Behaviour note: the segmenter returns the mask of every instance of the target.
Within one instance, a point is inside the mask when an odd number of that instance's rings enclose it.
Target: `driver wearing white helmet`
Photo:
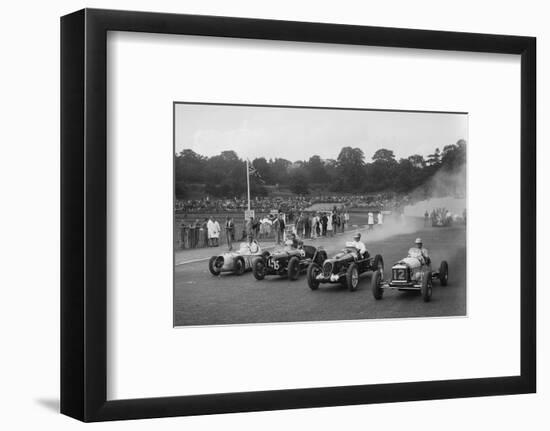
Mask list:
[[[359,252],[362,257],[364,257],[368,252],[368,251],[364,243],[360,240],[362,235],[358,232],[353,236],[353,240],[352,244]]]
[[[416,238],[415,243],[416,247],[409,249],[408,256],[413,258],[417,258],[421,263],[422,264],[428,264],[430,263],[430,259],[429,254],[427,249],[423,247],[423,243],[421,238]]]

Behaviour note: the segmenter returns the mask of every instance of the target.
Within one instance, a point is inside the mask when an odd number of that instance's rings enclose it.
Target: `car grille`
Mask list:
[[[328,262],[328,261],[323,264],[323,275],[325,276],[329,276],[332,274],[333,266],[332,262]]]
[[[393,277],[392,275],[393,280],[406,281],[408,278],[407,273],[407,269],[403,268],[404,269],[393,269]]]

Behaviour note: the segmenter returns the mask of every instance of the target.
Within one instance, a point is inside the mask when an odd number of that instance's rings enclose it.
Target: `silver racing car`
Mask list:
[[[224,272],[230,272],[241,276],[245,271],[251,270],[254,260],[259,257],[266,255],[270,255],[268,251],[262,251],[261,247],[255,242],[251,248],[250,244],[243,242],[238,250],[233,252],[228,252],[217,255],[210,258],[208,267],[211,274],[217,276]]]
[[[442,286],[446,286],[448,282],[448,263],[444,259],[441,263],[438,271],[432,270],[431,261],[429,257],[424,257],[418,254],[416,248],[409,250],[409,255],[392,266],[390,280],[383,280],[383,272],[377,271],[374,273],[371,281],[373,296],[378,300],[382,299],[384,289],[395,289],[403,291],[419,291],[425,303],[431,300],[433,281],[438,279]]]

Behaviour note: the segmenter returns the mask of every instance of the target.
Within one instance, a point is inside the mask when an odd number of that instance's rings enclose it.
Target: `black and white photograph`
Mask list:
[[[467,316],[467,175],[468,113],[338,108],[220,104],[174,102],[174,326],[189,326]]]
[[[548,113],[550,85],[545,85],[550,63],[548,12],[544,2],[484,2],[466,0],[448,5],[431,0],[379,2],[298,0],[273,2],[247,0],[165,1],[29,1],[4,3],[2,90],[2,255],[2,410],[0,429],[73,431],[91,425],[94,431],[113,430],[334,431],[352,424],[386,431],[550,430],[550,378],[549,295],[544,287],[546,262],[550,260],[550,168]]]

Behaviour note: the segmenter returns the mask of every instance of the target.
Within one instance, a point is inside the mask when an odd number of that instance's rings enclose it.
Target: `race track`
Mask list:
[[[363,277],[356,292],[351,292],[338,284],[324,284],[316,291],[309,290],[304,273],[296,282],[274,276],[258,282],[249,271],[241,276],[226,274],[216,277],[209,274],[207,261],[179,265],[175,267],[174,308],[174,326],[193,325],[230,324],[309,321],[450,316],[465,316],[466,310],[466,226],[457,226],[446,228],[418,227],[414,231],[395,234],[383,239],[372,239],[383,234],[382,230],[372,235],[361,233],[371,254],[383,254],[387,276],[392,264],[405,256],[408,248],[412,247],[416,237],[421,236],[431,256],[433,269],[438,269],[440,261],[444,259],[449,262],[449,284],[444,288],[435,280],[431,302],[425,303],[418,293],[392,290],[385,290],[383,300],[376,301],[372,295],[370,283],[370,273]],[[334,237],[305,242],[314,245],[323,245],[330,256],[341,249],[345,241],[350,239],[351,232]],[[225,251],[221,249],[212,249],[212,254]]]

